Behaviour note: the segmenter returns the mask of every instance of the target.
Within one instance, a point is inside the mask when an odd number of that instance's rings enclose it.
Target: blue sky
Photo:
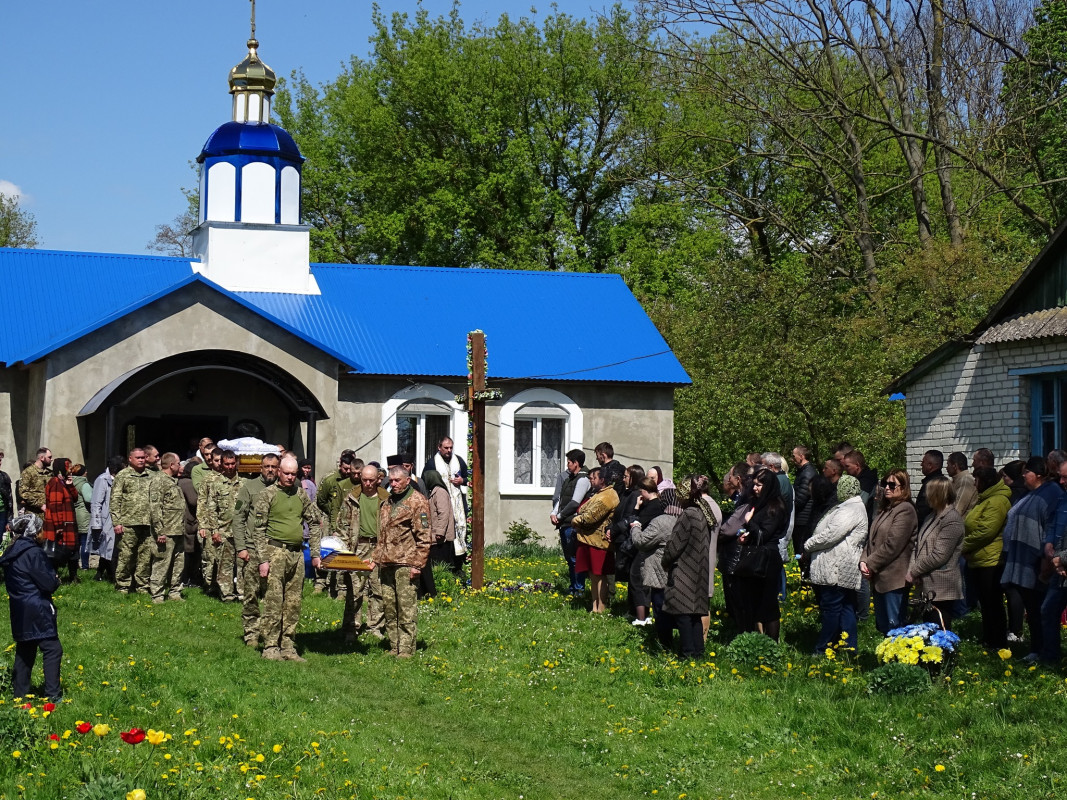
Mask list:
[[[126,0],[92,3],[59,0],[51,3],[5,2],[0,29],[0,74],[7,76],[0,93],[5,118],[0,128],[0,193],[19,193],[22,206],[37,218],[39,248],[122,253],[144,253],[157,224],[170,221],[184,209],[180,188],[196,184],[190,165],[210,133],[231,115],[226,77],[230,68],[243,58],[248,31],[249,0],[191,0],[149,3]],[[257,34],[260,56],[282,77],[300,68],[315,85],[332,80],[351,55],[367,56],[372,3],[361,0],[257,0]],[[494,22],[501,13],[539,18],[551,12],[550,5],[527,2],[465,0],[460,5],[463,20]],[[609,4],[604,0],[557,0],[559,11],[587,17]],[[383,12],[414,12],[419,5],[415,0],[378,0]],[[423,0],[422,5],[435,17],[451,9],[449,0]]]

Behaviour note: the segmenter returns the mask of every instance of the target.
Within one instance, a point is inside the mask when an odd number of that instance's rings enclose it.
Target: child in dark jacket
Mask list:
[[[0,563],[9,597],[12,635],[17,647],[12,677],[14,697],[23,697],[31,693],[30,680],[38,649],[43,653],[45,683],[42,693],[53,702],[63,697],[60,682],[60,664],[63,651],[58,636],[56,610],[51,599],[53,592],[60,586],[60,579],[40,546],[42,535],[42,522],[36,515],[26,514],[16,517],[12,524],[13,542],[0,557]]]

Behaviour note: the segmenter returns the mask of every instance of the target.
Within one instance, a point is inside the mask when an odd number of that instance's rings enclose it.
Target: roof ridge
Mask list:
[[[454,267],[435,265],[431,266],[411,265],[376,264],[359,264],[348,262],[312,262],[309,266],[333,269],[365,269],[399,271],[423,271],[477,273],[484,274],[506,274],[513,275],[518,274],[535,276],[566,276],[588,278],[621,278],[620,273],[608,272],[585,272],[550,270],[473,267]]]
[[[199,262],[200,259],[191,257],[143,254],[116,253],[89,251],[73,251],[54,249],[26,248],[17,248],[1,247],[0,252],[7,254],[16,254],[28,256],[33,255],[55,255],[89,257],[98,257],[136,259],[140,260],[147,259],[162,261],[186,263]]]

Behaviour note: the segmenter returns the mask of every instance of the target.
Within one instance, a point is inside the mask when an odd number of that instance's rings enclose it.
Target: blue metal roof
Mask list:
[[[162,257],[5,248],[0,248],[0,284],[6,313],[0,316],[0,364],[29,363],[174,290],[192,275],[189,259]]]
[[[304,161],[295,142],[289,133],[281,127],[267,123],[245,123],[230,121],[219,126],[208,138],[196,161],[203,162],[206,158],[215,156],[246,155],[279,156],[298,163]]]
[[[311,265],[322,294],[308,295],[250,292],[232,293],[193,273],[189,259],[0,248],[0,283],[16,302],[27,297],[29,314],[8,313],[0,321],[0,364],[29,363],[192,282],[202,282],[346,364],[354,374],[466,377],[466,333],[477,328],[488,334],[489,377],[569,381],[640,382],[677,385],[690,383],[689,377],[619,275],[366,265]],[[608,326],[593,322],[595,311],[611,309]]]

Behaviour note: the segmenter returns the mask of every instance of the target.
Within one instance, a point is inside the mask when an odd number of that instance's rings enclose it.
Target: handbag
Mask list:
[[[758,546],[741,546],[739,558],[733,572],[734,576],[758,578],[766,577],[774,566],[773,562],[777,560],[777,551],[772,551],[769,547]]]

